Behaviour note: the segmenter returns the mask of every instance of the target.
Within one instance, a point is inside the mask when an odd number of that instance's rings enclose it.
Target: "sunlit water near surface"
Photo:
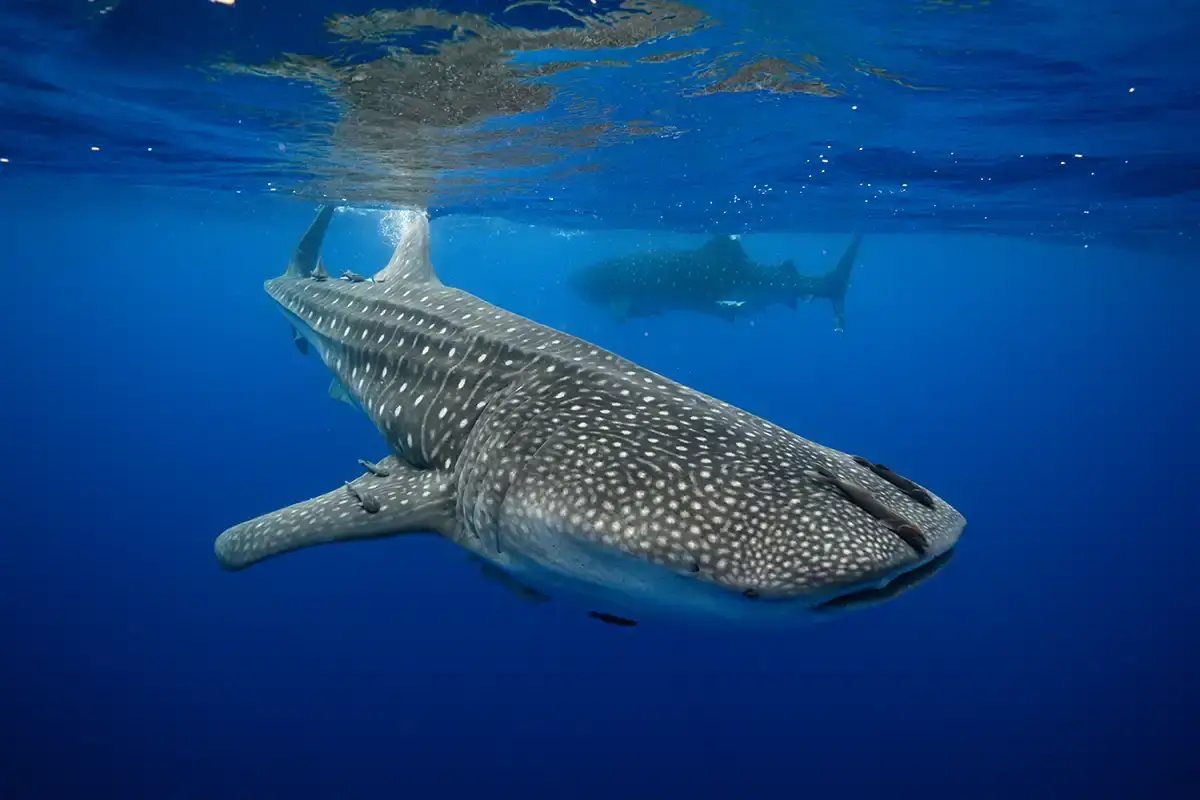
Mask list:
[[[1194,796],[1200,693],[1193,678],[1200,608],[1194,585],[1200,346],[1196,317],[1200,166],[1196,4],[932,1],[436,3],[67,0],[0,5],[0,207],[7,265],[0,500],[0,797],[345,797],[481,795],[531,797],[933,797]],[[597,344],[826,445],[872,456],[931,487],[968,517],[955,560],[933,578],[885,604],[794,631],[603,624],[568,602],[524,603],[444,540],[410,537],[301,551],[237,575],[219,571],[211,540],[229,525],[332,489],[385,452],[373,425],[327,395],[328,372],[299,355],[261,283],[279,274],[321,201],[340,205],[324,254],[331,269],[372,273],[386,263],[408,206],[430,210],[433,260],[443,283]],[[569,275],[603,259],[734,235],[752,261],[818,274],[831,269],[853,234],[863,234],[840,335],[823,299],[726,320],[685,312],[622,321],[572,291]]]
[[[10,3],[4,25],[5,181],[88,177],[97,187],[134,185],[333,197],[371,206],[405,203],[574,227],[629,227],[694,231],[827,230],[855,224],[876,231],[954,230],[1056,241],[1187,250],[1195,245],[1199,167],[1193,142],[1200,106],[1191,49],[1198,11],[1189,4],[1103,0],[1080,7],[1060,0],[991,3],[944,0],[677,3],[657,0],[437,4],[436,8],[381,9],[372,4],[104,0]]]

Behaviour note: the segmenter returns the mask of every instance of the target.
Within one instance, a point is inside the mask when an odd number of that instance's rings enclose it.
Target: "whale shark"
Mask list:
[[[845,332],[845,298],[862,236],[856,234],[835,267],[825,274],[813,276],[801,274],[790,259],[774,267],[751,262],[736,236],[716,235],[696,249],[651,250],[596,262],[569,274],[566,285],[584,300],[607,309],[618,322],[676,311],[696,312],[730,321],[748,317],[779,303],[795,309],[797,303],[825,297],[832,306],[836,332]]]
[[[491,577],[529,598],[585,604],[591,618],[626,627],[653,617],[783,624],[886,601],[944,567],[966,523],[962,514],[934,493],[887,466],[807,440],[771,422],[676,382],[581,339],[516,315],[441,282],[431,263],[429,218],[423,209],[410,210],[389,263],[372,276],[332,278],[318,253],[335,209],[324,205],[296,248],[284,273],[264,283],[297,339],[333,373],[330,393],[369,416],[386,444],[382,459],[359,459],[361,474],[320,495],[232,526],[215,538],[215,558],[231,572],[311,546],[420,534],[440,536],[463,549]]]

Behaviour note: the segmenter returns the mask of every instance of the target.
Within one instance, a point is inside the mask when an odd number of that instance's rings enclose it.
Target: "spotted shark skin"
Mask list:
[[[437,533],[533,593],[586,601],[593,617],[618,624],[660,616],[786,623],[878,601],[944,564],[966,524],[962,515],[938,496],[884,467],[813,442],[565,333],[538,324],[440,282],[430,262],[429,225],[425,212],[413,211],[391,261],[370,280],[312,278],[333,207],[322,207],[284,274],[264,284],[294,329],[333,373],[337,393],[373,420],[390,453],[347,486],[231,527],[216,539],[214,552],[225,569],[237,570],[307,546],[417,533]]]
[[[751,262],[736,237],[717,235],[696,249],[650,250],[597,262],[569,274],[566,285],[584,300],[606,308],[617,321],[654,316],[673,311],[690,311],[731,321],[752,315],[779,303],[794,308],[799,302],[822,298],[829,300],[834,313],[834,330],[843,334],[846,322],[845,299],[862,237],[856,234],[834,268],[822,275],[802,275],[790,259],[775,267]]]

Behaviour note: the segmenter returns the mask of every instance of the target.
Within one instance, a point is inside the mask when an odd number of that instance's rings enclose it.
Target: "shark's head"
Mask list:
[[[659,606],[736,618],[794,618],[880,601],[941,567],[965,526],[964,517],[944,501],[884,467],[813,443],[763,420],[660,379],[640,390],[576,387],[567,405],[537,412],[533,424],[553,424],[556,433],[533,437],[541,443],[505,494],[504,525],[543,566],[589,576],[595,585],[619,585],[624,596],[638,596]]]

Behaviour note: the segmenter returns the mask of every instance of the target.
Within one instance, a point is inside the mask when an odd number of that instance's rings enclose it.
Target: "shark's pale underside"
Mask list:
[[[594,617],[620,624],[669,611],[738,620],[792,620],[887,598],[944,565],[966,521],[942,499],[881,465],[814,443],[749,413],[676,383],[582,340],[525,319],[440,282],[431,265],[428,216],[412,211],[391,261],[373,279],[328,277],[317,255],[335,209],[323,206],[282,276],[265,282],[266,291],[281,307],[303,349],[313,349],[335,376],[331,392],[361,409],[376,424],[390,452],[378,464],[362,460],[365,474],[327,493],[237,525],[218,536],[214,548],[221,565],[233,571],[309,545],[429,532],[439,534],[473,554],[490,574],[537,597],[571,596],[586,602]]]

